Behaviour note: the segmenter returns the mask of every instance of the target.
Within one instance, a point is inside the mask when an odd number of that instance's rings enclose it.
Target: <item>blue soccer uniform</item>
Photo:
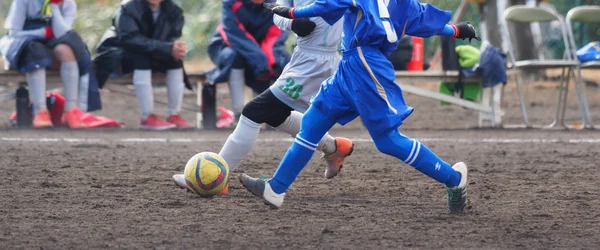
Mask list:
[[[449,195],[449,209],[453,212],[462,211],[466,201],[467,169],[463,162],[452,166],[442,160],[424,145],[414,139],[409,138],[399,132],[398,128],[407,117],[413,112],[413,108],[405,103],[401,89],[394,81],[395,75],[393,66],[386,58],[397,46],[398,38],[405,34],[424,37],[435,35],[445,35],[463,38],[476,38],[475,31],[471,25],[463,23],[456,26],[447,25],[451,17],[451,12],[440,10],[430,4],[422,4],[416,0],[342,0],[336,1],[318,0],[314,4],[297,8],[287,8],[271,4],[266,6],[276,14],[293,18],[301,18],[319,16],[331,24],[343,17],[342,59],[338,66],[336,73],[322,84],[320,91],[303,117],[301,130],[271,179],[266,181],[244,175],[240,177],[243,184],[254,194],[264,198],[270,204],[279,207],[282,203],[285,192],[311,158],[320,139],[336,122],[343,125],[360,116],[379,150],[384,153],[395,157],[414,167],[419,171],[445,185]]]

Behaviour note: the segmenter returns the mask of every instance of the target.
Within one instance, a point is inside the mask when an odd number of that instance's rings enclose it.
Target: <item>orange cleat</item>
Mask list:
[[[177,115],[172,115],[167,118],[167,122],[171,123],[176,125],[176,128],[183,129],[192,128],[192,125],[182,118],[181,116]]]
[[[72,129],[86,128],[86,126],[81,119],[84,114],[78,107],[74,107],[69,111],[63,114],[63,123],[66,124]]]
[[[33,119],[33,120],[32,124],[34,128],[44,128],[53,127],[53,124],[49,113],[48,110],[41,110]]]
[[[354,143],[349,139],[340,137],[336,137],[335,140],[336,148],[336,152],[329,155],[323,157],[327,163],[327,167],[325,171],[325,177],[328,179],[335,177],[343,167],[343,162],[346,157],[351,155],[354,149]]]
[[[166,121],[156,115],[153,114],[149,116],[148,115],[147,119],[141,121],[140,129],[141,127],[141,129],[158,131],[171,129],[176,127],[176,125],[172,123]]]

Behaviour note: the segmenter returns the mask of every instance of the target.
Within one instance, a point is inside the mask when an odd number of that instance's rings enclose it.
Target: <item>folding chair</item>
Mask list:
[[[560,81],[556,116],[551,124],[541,127],[550,128],[555,126],[563,119],[559,117],[562,105],[566,106],[567,94],[571,74],[574,68],[578,66],[579,62],[572,57],[565,23],[563,17],[553,11],[543,8],[530,6],[518,5],[507,8],[504,12],[504,28],[508,31],[508,22],[528,23],[543,22],[559,21],[564,43],[566,48],[565,53],[565,59],[542,60],[538,59],[517,61],[515,55],[514,47],[512,43],[512,36],[509,31],[509,56],[512,64],[511,68],[520,70],[562,69],[561,79]],[[522,87],[518,74],[515,78],[524,121],[526,127],[533,127],[529,122],[526,108],[526,104],[523,96]],[[580,98],[578,98],[578,103],[581,109]]]
[[[575,40],[573,29],[573,22],[588,23],[600,23],[600,6],[580,6],[572,9],[567,13],[566,19],[569,36],[570,46],[572,50],[571,54],[572,54],[574,60],[578,60],[576,55],[577,51],[577,46]],[[581,69],[600,69],[600,61],[591,61],[589,62],[581,63],[576,70],[578,81],[576,84],[579,85],[580,93],[583,103],[583,111],[586,117],[583,123],[584,127],[593,127],[590,114],[585,87],[581,73]]]

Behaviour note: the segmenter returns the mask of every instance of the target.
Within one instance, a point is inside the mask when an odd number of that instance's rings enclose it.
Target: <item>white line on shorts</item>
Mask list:
[[[204,139],[200,138],[196,139],[182,138],[138,138],[134,137],[130,138],[106,139],[100,138],[35,138],[13,137],[1,137],[0,141],[13,142],[33,142],[37,143],[42,142],[56,142],[79,143],[107,143],[111,142],[130,143],[183,143],[206,142],[224,142],[226,139]],[[460,143],[474,143],[507,144],[544,144],[559,143],[582,144],[596,144],[600,143],[600,138],[594,139],[533,139],[511,138],[483,138],[477,139],[455,138],[418,138],[416,139],[422,142],[437,142]],[[290,138],[272,138],[258,139],[257,142],[292,142],[294,138],[288,137]],[[368,138],[349,138],[353,141],[359,143],[372,142],[372,139]]]

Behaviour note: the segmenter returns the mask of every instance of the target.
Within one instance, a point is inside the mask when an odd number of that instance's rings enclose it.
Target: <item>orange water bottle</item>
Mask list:
[[[424,39],[420,37],[416,37],[412,36],[413,42],[413,52],[411,61],[407,64],[407,70],[410,71],[423,71],[424,51]]]

